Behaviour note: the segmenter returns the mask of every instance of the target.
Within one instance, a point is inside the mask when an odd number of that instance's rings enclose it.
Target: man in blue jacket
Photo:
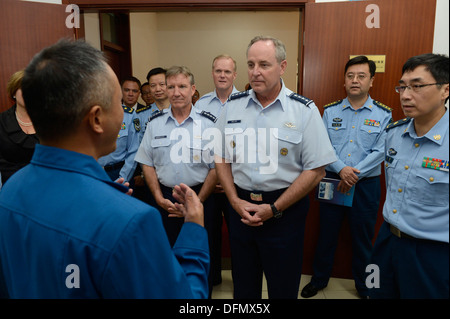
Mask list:
[[[41,142],[36,149],[31,163],[12,177],[8,186],[3,187],[0,194],[0,260],[7,292],[11,298],[204,298],[208,296],[208,283],[209,259],[207,233],[203,226],[203,207],[193,191],[183,184],[175,186],[175,196],[180,203],[177,207],[184,215],[185,222],[175,245],[171,248],[157,210],[126,194],[130,189],[111,180],[96,160],[100,157],[114,151],[123,116],[120,85],[113,71],[106,63],[101,53],[84,42],[63,40],[37,54],[27,68],[22,87],[27,108]]]

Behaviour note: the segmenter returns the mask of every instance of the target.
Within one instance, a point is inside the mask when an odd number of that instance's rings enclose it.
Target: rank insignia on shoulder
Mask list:
[[[242,97],[248,96],[251,93],[248,91],[241,91],[243,92],[238,92],[231,95],[230,94],[229,100],[233,100],[238,99]]]
[[[134,112],[134,109],[126,106],[124,104],[123,107],[124,112],[131,114]]]
[[[143,107],[136,109],[136,113],[139,113],[143,111],[147,110],[152,106],[150,105],[146,105],[148,106],[143,106]]]
[[[290,98],[300,102],[308,106],[314,101],[310,99],[300,95],[296,93],[293,93],[289,95]]]
[[[209,113],[211,112],[201,111],[200,115],[201,115],[207,118],[213,122],[215,123],[217,120],[217,116],[216,118],[213,114]]]
[[[135,127],[136,132],[139,132],[140,130],[140,120],[138,118],[134,118],[136,119],[133,119],[134,129]]]
[[[160,116],[164,114],[163,111],[159,110],[160,111],[155,111],[151,116],[149,119],[149,122]]]
[[[396,127],[407,123],[412,119],[410,118],[404,118],[404,119],[397,121],[391,123],[386,126],[386,130],[388,130],[394,127]]]
[[[373,104],[389,112],[392,112],[392,108],[391,108],[380,102],[379,101],[373,100]]]
[[[337,101],[336,101],[325,105],[324,108],[324,109],[328,107],[336,105],[341,104],[342,100],[343,101],[342,99]]]

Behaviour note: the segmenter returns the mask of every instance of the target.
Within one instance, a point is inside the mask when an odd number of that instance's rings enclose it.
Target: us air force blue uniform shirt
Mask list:
[[[121,129],[119,132],[117,140],[117,146],[115,151],[98,159],[99,165],[105,166],[115,164],[124,161],[124,165],[120,171],[119,177],[123,177],[126,181],[130,181],[136,168],[136,163],[134,160],[139,144],[139,133],[141,128],[139,119],[135,115],[134,109],[123,105],[124,113],[124,117]]]
[[[245,190],[256,190],[268,192],[289,187],[303,170],[311,170],[334,162],[336,157],[328,137],[319,112],[313,101],[292,92],[282,82],[282,88],[277,98],[269,105],[263,108],[257,99],[253,90],[246,91],[232,95],[216,124],[217,128],[224,134],[220,144],[216,146],[215,151],[217,155],[225,159],[231,166],[235,184]]]
[[[427,239],[449,243],[449,110],[445,114],[433,128],[423,136],[418,137],[414,128],[414,119],[406,119],[393,123],[388,127],[385,148],[385,166],[387,194],[383,210],[383,214],[385,221],[407,234],[416,238]]]
[[[158,210],[126,194],[127,188],[111,181],[100,165],[91,157],[83,154],[37,144],[30,164],[15,174],[0,192],[0,260],[10,298],[204,298],[208,296],[208,283],[209,257],[207,233],[204,228],[194,223],[185,223],[175,245],[171,250]]]
[[[213,91],[208,93],[204,95],[196,102],[195,107],[200,108],[198,109],[204,110],[211,113],[212,114],[217,117],[219,117],[227,102],[223,103],[221,101],[218,97],[216,91],[216,90]],[[232,91],[230,95],[240,92],[234,87],[234,85]]]
[[[211,169],[214,168],[213,145],[212,138],[203,132],[208,129],[214,126],[215,117],[211,114],[194,107],[191,108],[190,114],[180,125],[174,117],[170,108],[161,111],[153,116],[148,125],[147,129],[136,156],[135,160],[139,163],[154,167],[160,183],[167,187],[172,187],[182,182],[189,186],[195,186],[204,182],[206,177]]]
[[[329,137],[338,157],[337,161],[329,165],[326,169],[337,174],[346,166],[354,167],[360,171],[358,178],[379,176],[381,173],[381,163],[384,158],[384,144],[386,135],[385,128],[392,121],[391,109],[381,103],[374,100],[369,96],[367,100],[363,106],[357,110],[354,110],[347,98],[324,106],[323,121],[327,129]]]

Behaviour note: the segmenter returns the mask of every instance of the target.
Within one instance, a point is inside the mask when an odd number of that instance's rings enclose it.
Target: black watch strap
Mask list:
[[[272,209],[274,219],[275,218],[277,218],[277,219],[282,217],[283,213],[276,208],[274,204],[270,204],[271,209]]]

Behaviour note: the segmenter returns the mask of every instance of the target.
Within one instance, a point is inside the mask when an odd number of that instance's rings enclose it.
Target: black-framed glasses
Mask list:
[[[395,87],[395,91],[398,93],[403,93],[407,88],[417,93],[418,92],[419,92],[422,87],[424,87],[434,85],[442,85],[447,83],[432,83],[430,84],[417,84],[405,86],[397,86]]]

